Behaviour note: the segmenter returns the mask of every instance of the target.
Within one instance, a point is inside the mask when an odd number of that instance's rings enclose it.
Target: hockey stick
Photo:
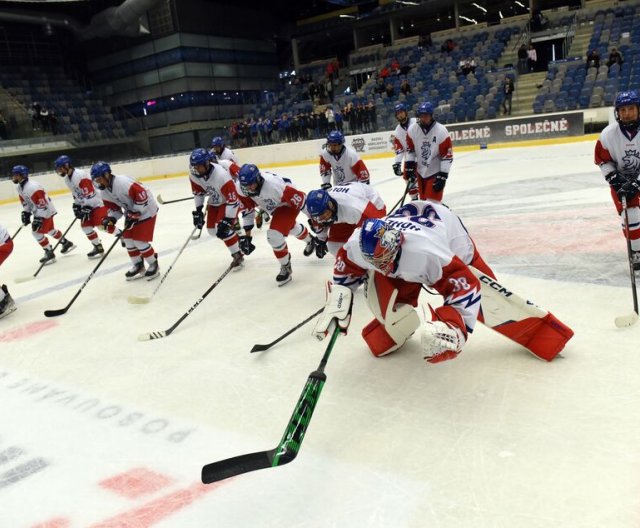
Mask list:
[[[163,205],[191,200],[193,199],[193,196],[180,199],[168,200],[163,200],[161,195],[159,194],[158,193],[157,200],[158,202]]]
[[[25,225],[21,225],[16,231],[14,235],[12,236],[10,240],[14,240],[19,233],[21,231],[24,226]]]
[[[48,262],[42,262],[39,267],[33,275],[28,277],[20,277],[15,279],[15,282],[18,283],[26,282],[32,280],[37,277],[39,273]],[[55,254],[55,251],[60,244],[62,240],[64,240],[67,234],[78,218],[74,218],[72,222],[55,245],[52,250]]]
[[[406,187],[402,196],[394,206],[390,209],[388,214],[390,214],[398,207],[403,205],[409,190],[411,183],[408,179]]]
[[[255,344],[251,350],[251,353],[263,351],[267,350],[288,336],[307,323],[320,314],[324,309],[324,306],[313,314],[286,332],[275,340],[267,344]]]
[[[128,302],[132,304],[145,304],[150,302],[157,292],[167,277],[173,267],[184,250],[188,244],[191,239],[192,241],[195,231],[199,228],[195,227],[194,228],[174,259],[170,266],[164,274],[160,281],[152,293],[150,297],[138,296],[128,296]]]
[[[287,425],[283,436],[279,443],[274,449],[242,455],[205,465],[202,469],[202,483],[207,484],[256,470],[280,466],[292,462],[297,456],[322,390],[326,380],[324,369],[341,329],[336,326],[325,352],[317,369],[310,373],[291,417]]]
[[[142,334],[138,336],[138,341],[145,341],[163,338],[170,335],[188,315],[196,309],[204,300],[208,295],[225,277],[233,268],[235,266],[232,264],[222,274],[206,291],[172,326],[166,330]]]
[[[633,306],[634,312],[630,314],[616,317],[615,320],[615,325],[620,328],[631,326],[637,322],[639,317],[638,301],[635,278],[635,274],[632,257],[632,251],[630,237],[629,219],[626,196],[623,196],[621,200],[624,214],[624,223],[630,273],[633,301]]]
[[[65,314],[69,309],[75,301],[87,284],[92,278],[96,272],[119,241],[122,235],[122,233],[115,237],[115,239],[113,243],[104,254],[98,263],[86,279],[82,285],[67,305],[67,306],[61,309],[51,310],[45,310],[44,315],[47,317],[54,317]]]

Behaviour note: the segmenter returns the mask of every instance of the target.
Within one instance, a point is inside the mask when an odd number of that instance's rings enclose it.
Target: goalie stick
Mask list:
[[[158,203],[162,204],[163,205],[191,200],[193,199],[193,196],[179,199],[169,200],[163,200],[161,195],[159,194],[158,193],[157,199]]]
[[[224,272],[189,309],[189,310],[182,315],[171,327],[165,330],[141,334],[137,337],[139,341],[145,341],[163,338],[171,334],[181,323],[185,319],[201,304],[208,295],[226,276],[234,267],[232,263]]]
[[[288,336],[320,314],[324,309],[323,307],[317,311],[313,314],[286,332],[275,340],[267,344],[255,344],[250,351],[251,353],[263,351],[267,350]]]
[[[203,484],[208,484],[245,473],[261,469],[280,466],[291,462],[296,458],[327,378],[324,369],[334,345],[340,332],[340,328],[336,327],[319,365],[317,369],[310,373],[280,442],[274,449],[242,455],[208,464],[203,466],[201,476]]]
[[[100,267],[106,258],[120,240],[122,233],[119,233],[115,238],[113,243],[104,254],[98,263],[86,279],[82,285],[73,297],[66,307],[60,309],[52,310],[45,310],[44,315],[47,317],[54,317],[65,314],[70,308],[85,287],[92,278],[96,272]]]
[[[632,257],[632,251],[630,238],[629,221],[626,196],[623,196],[621,200],[624,214],[624,223],[630,274],[633,302],[633,312],[629,314],[616,317],[615,320],[615,326],[621,328],[631,326],[638,321],[639,315],[637,292],[635,278],[635,274]]]

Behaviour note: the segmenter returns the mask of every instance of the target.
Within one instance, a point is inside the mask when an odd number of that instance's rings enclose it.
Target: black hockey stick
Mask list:
[[[328,345],[317,369],[310,373],[291,417],[287,425],[283,436],[279,443],[274,449],[242,455],[205,465],[202,469],[202,483],[207,484],[256,470],[280,466],[291,462],[296,458],[318,401],[326,379],[324,369],[337,338],[340,333],[340,329],[337,324]]]
[[[279,337],[275,340],[267,344],[255,344],[250,352],[252,353],[267,350],[288,336],[307,323],[320,314],[324,309],[323,307],[317,311]]]
[[[188,197],[179,199],[169,200],[163,200],[161,195],[159,194],[157,197],[157,201],[162,205],[174,203],[181,202],[194,199],[193,198],[193,196]]]
[[[637,294],[634,269],[632,256],[633,254],[631,246],[628,210],[626,196],[623,196],[621,200],[624,214],[624,223],[630,273],[633,301],[633,306],[634,312],[630,314],[616,317],[615,320],[615,325],[618,327],[626,327],[631,326],[637,322],[639,317],[638,301]]]
[[[190,313],[194,311],[204,300],[208,295],[226,276],[235,266],[232,263],[223,273],[205,292],[172,326],[166,330],[158,331],[138,335],[138,341],[145,341],[163,338],[171,334]]]
[[[24,226],[25,225],[21,225],[16,231],[14,235],[12,236],[10,240],[14,240],[19,233],[21,231]]]
[[[411,185],[411,181],[407,180],[407,184],[403,194],[396,204],[389,210],[388,214],[390,214],[398,207],[403,205]]]
[[[69,309],[75,301],[85,287],[92,278],[96,272],[119,241],[123,233],[118,234],[113,243],[104,254],[100,260],[73,297],[66,307],[61,309],[51,310],[45,310],[44,315],[47,317],[54,317],[65,314]]]
[[[33,275],[28,277],[20,277],[16,279],[16,283],[20,283],[35,279],[39,273],[47,263],[46,261],[41,263],[39,267]],[[73,221],[65,231],[62,236],[57,242],[51,251],[55,253],[56,249],[65,238],[67,234],[78,218],[74,217]]]

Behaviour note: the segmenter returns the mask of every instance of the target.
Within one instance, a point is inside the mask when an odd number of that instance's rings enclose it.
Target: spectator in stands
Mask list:
[[[595,67],[597,70],[600,66],[600,57],[598,52],[596,49],[592,49],[587,53],[586,64],[586,68],[588,69],[591,67]]]
[[[459,65],[460,69],[460,73],[464,76],[466,76],[470,73],[475,73],[476,65],[474,58],[469,58],[460,61]]]
[[[532,72],[536,70],[537,60],[537,52],[535,48],[532,43],[530,43],[528,51],[528,72]]]
[[[524,42],[517,51],[518,61],[517,70],[519,74],[523,74],[527,72],[527,66],[529,56],[527,46]]]
[[[8,127],[7,122],[2,113],[2,111],[0,111],[0,139],[4,140],[8,139]]]
[[[368,102],[367,109],[370,127],[370,131],[373,132],[377,131],[377,120],[376,107],[372,100]]]
[[[503,110],[503,114],[511,115],[512,107],[512,99],[515,88],[513,81],[511,77],[507,75],[505,78],[503,86],[504,99],[502,105]]]
[[[378,77],[377,81],[376,82],[375,93],[380,94],[384,93],[386,90],[386,88],[384,80],[382,77]]]
[[[353,103],[349,103],[348,107],[349,111],[349,126],[351,134],[355,134],[359,132],[357,127],[358,125],[358,117],[356,108]]]
[[[418,47],[422,48],[423,47],[431,47],[432,43],[432,39],[430,34],[426,34],[428,35],[420,35],[419,38],[418,43]]]
[[[548,25],[548,20],[545,16],[540,9],[534,9],[530,21],[531,31],[534,32],[540,31],[546,29]]]
[[[343,132],[343,116],[339,108],[338,109],[334,111],[335,122],[335,126],[338,131]]]
[[[334,97],[334,90],[333,81],[332,77],[327,77],[325,81],[325,91],[329,100],[330,103],[333,103]]]
[[[47,108],[43,106],[40,112],[40,120],[42,125],[42,129],[44,133],[49,131],[49,113]]]
[[[385,81],[388,76],[389,78],[390,72],[391,74],[390,70],[386,64],[380,71],[378,75],[379,78],[383,79],[383,83]]]
[[[58,120],[54,110],[51,110],[49,114],[49,127],[53,135],[57,135],[58,131]]]
[[[395,96],[395,92],[393,84],[389,83],[388,83],[385,88],[385,92],[389,98],[391,98]]]
[[[335,122],[335,114],[332,107],[331,106],[327,106],[325,110],[325,114],[327,121],[328,130],[331,131],[336,129]]]
[[[403,79],[400,86],[400,92],[405,95],[407,95],[411,93],[412,92],[411,87],[407,79]]]
[[[392,60],[390,68],[393,75],[398,75],[400,74],[401,66],[398,60],[394,57]]]
[[[607,62],[607,66],[610,68],[612,65],[617,63],[621,66],[623,62],[623,58],[621,52],[615,47],[613,47],[609,55],[609,58]]]
[[[442,44],[441,49],[442,52],[450,53],[455,49],[456,45],[456,44],[452,39],[448,39]]]

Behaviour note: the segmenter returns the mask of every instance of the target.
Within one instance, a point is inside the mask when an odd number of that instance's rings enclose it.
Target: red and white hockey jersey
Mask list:
[[[410,126],[407,133],[407,138],[406,161],[417,161],[417,173],[423,178],[428,178],[439,172],[449,173],[453,160],[452,142],[446,127],[437,121],[433,121],[430,127],[426,130],[417,122]]]
[[[430,286],[443,296],[445,305],[450,306],[458,312],[464,322],[467,332],[473,332],[480,307],[480,283],[468,266],[472,262],[474,254],[474,244],[461,221],[452,211],[440,203],[425,201],[415,201],[385,219],[395,228],[403,232],[404,240],[395,271],[387,276],[410,282]],[[355,289],[368,270],[375,270],[374,266],[365,259],[361,251],[359,241],[361,228],[358,228],[338,253],[334,267],[333,282]]]
[[[637,133],[632,136],[628,133],[622,130],[617,122],[609,125],[602,131],[595,147],[595,163],[600,167],[603,177],[616,170],[628,178],[637,179],[640,174],[640,133]]]
[[[0,244],[2,244],[8,242],[11,237],[7,229],[1,223],[0,226]]]
[[[229,218],[236,218],[240,204],[235,184],[229,172],[220,164],[212,163],[208,172],[203,176],[196,175],[193,171],[190,171],[190,181],[196,207],[204,206],[205,197],[208,196],[207,204],[211,206],[219,206],[226,204],[224,217]]]
[[[72,174],[64,177],[64,182],[71,192],[75,203],[81,206],[90,206],[96,208],[103,206],[103,201],[100,195],[96,190],[90,177],[87,171],[80,169],[74,168]]]
[[[28,211],[36,217],[49,218],[57,214],[57,211],[48,195],[40,184],[30,179],[26,179],[15,186],[24,211]]]
[[[274,173],[264,170],[260,170],[260,174],[264,180],[257,196],[247,197],[249,201],[271,214],[279,207],[285,206],[300,210],[304,207],[306,197],[305,193],[295,188],[292,182],[288,179],[283,178]],[[239,193],[245,196],[240,189],[238,183],[238,189]]]
[[[158,210],[158,205],[153,195],[147,187],[124,175],[112,175],[111,184],[109,188],[104,189],[100,191],[103,202],[109,208],[109,215],[117,219],[127,213],[140,213],[139,222],[151,218],[157,214]]]
[[[337,185],[353,181],[369,182],[370,177],[368,169],[355,151],[351,147],[344,146],[340,154],[336,155],[330,153],[324,148],[320,155],[320,174],[323,183],[331,183],[331,176],[333,173],[333,184]]]
[[[395,158],[394,163],[401,163],[405,157],[407,148],[407,135],[409,127],[415,123],[416,123],[416,118],[408,118],[404,125],[399,122],[394,131],[393,147],[394,145]]]
[[[227,147],[225,147],[221,153],[219,155],[215,153],[215,150],[212,150],[212,151],[220,161],[230,161],[238,165],[238,161],[237,157],[233,151]]]

